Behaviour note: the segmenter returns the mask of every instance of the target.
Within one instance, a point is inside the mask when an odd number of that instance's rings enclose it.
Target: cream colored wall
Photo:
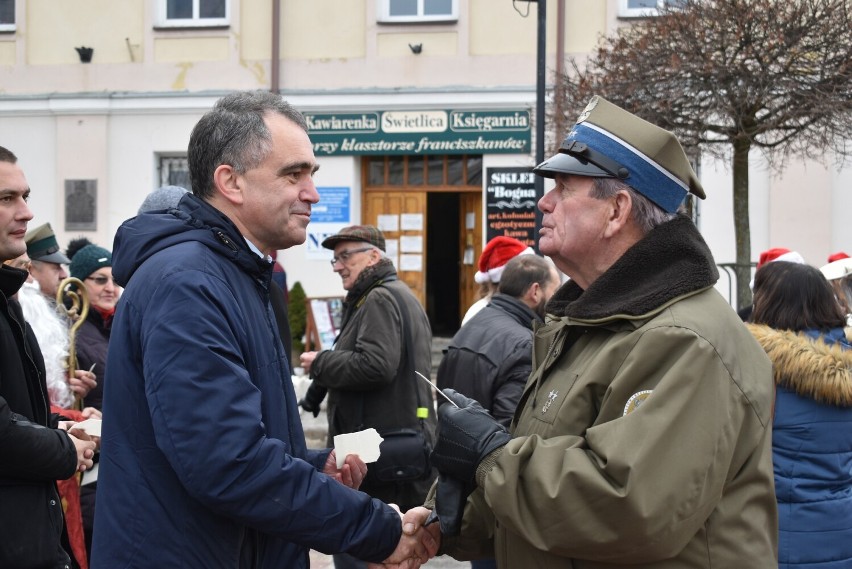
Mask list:
[[[818,267],[826,263],[828,255],[833,252],[825,247],[832,241],[832,171],[825,166],[814,162],[804,163],[797,159],[788,161],[782,178],[775,177],[771,179],[769,210],[766,217],[771,221],[769,227],[769,247],[784,247],[798,251],[809,263]]]
[[[143,25],[144,2],[140,0],[91,0],[83,1],[29,0],[27,4],[26,32],[27,36],[27,62],[32,65],[48,65],[79,64],[79,57],[74,48],[81,46],[94,47],[93,63],[130,63],[130,57],[126,37],[132,43],[140,44],[143,40],[146,32]]]
[[[343,60],[362,58],[366,53],[366,0],[312,0],[308,2],[295,2],[282,0],[281,55],[283,59],[305,59],[310,61],[336,58]]]
[[[56,157],[56,172],[57,176],[54,189],[56,193],[56,209],[59,219],[64,221],[60,224],[64,232],[65,206],[65,179],[97,179],[97,199],[96,203],[97,223],[96,231],[73,231],[74,236],[84,235],[97,244],[111,249],[114,230],[106,221],[107,217],[104,213],[109,207],[109,196],[110,190],[107,186],[107,162],[103,158],[109,155],[107,130],[108,117],[101,115],[67,115],[56,118],[56,144],[58,151]]]
[[[23,6],[19,32],[0,52],[0,65],[12,66],[15,58],[24,57],[29,66],[18,63],[14,81],[2,83],[6,93],[155,92],[266,88],[270,81],[272,0],[234,0],[230,27],[222,29],[155,30],[156,4],[151,0],[93,0],[85,3],[78,0],[31,0]],[[510,1],[460,0],[458,23],[419,25],[390,25],[376,23],[376,0],[319,0],[299,2],[281,1],[280,87],[286,90],[344,89],[453,88],[489,87],[493,85],[530,87],[535,84],[536,5],[532,2],[527,19],[515,12]],[[606,4],[595,1],[593,10],[579,0],[566,0],[567,49],[580,50],[589,45],[607,20]],[[548,0],[548,68],[554,67],[556,0]],[[80,64],[74,46],[94,46],[95,52],[92,64]],[[423,44],[423,52],[415,56],[407,45]]]
[[[183,62],[189,64],[200,61],[227,61],[229,54],[229,37],[211,37],[207,38],[157,38],[154,42],[154,60],[161,63],[172,62]]]
[[[421,32],[419,33],[378,33],[376,40],[376,50],[378,58],[407,57],[413,54],[409,45],[421,44],[422,49],[420,56],[426,55],[430,57],[454,57],[459,55],[459,34],[455,32]]]
[[[598,0],[591,2],[587,0],[565,0],[565,51],[570,54],[587,53],[593,50],[602,35],[607,34],[608,20],[608,13],[603,3]],[[552,14],[556,14],[555,8]]]
[[[283,59],[304,59],[308,60],[347,59],[364,57],[366,40],[365,17],[367,0],[313,0],[309,2],[290,2],[282,0],[280,25],[281,35],[279,56]],[[241,3],[242,35],[241,55],[246,60],[270,60],[272,1],[268,0],[252,0]]]
[[[16,62],[16,45],[14,41],[4,41],[4,37],[0,34],[0,67],[5,66],[13,66]]]
[[[475,55],[497,55],[520,54],[535,56],[537,52],[537,10],[536,3],[484,0],[470,0],[470,54]],[[588,52],[593,48],[599,36],[606,31],[607,23],[606,7],[603,2],[583,0],[565,0],[565,47],[567,53]],[[556,0],[549,0],[547,4],[547,18],[546,41],[548,54],[554,53],[557,42],[557,14],[558,8]]]

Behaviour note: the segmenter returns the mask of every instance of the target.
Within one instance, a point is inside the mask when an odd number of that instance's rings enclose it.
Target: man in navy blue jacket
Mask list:
[[[283,249],[303,242],[317,192],[312,177],[317,167],[304,118],[277,95],[259,91],[226,95],[193,129],[188,150],[192,189],[172,211],[142,214],[124,223],[117,233],[113,254],[113,274],[125,290],[115,315],[106,372],[105,409],[92,566],[98,568],[204,567],[209,568],[303,568],[309,565],[308,549],[347,553],[371,561],[381,561],[414,540],[402,535],[400,514],[392,508],[357,491],[367,466],[354,455],[338,470],[333,451],[307,451],[289,370],[270,303],[269,288],[273,263],[262,251]],[[418,545],[420,558],[426,560],[428,552]]]

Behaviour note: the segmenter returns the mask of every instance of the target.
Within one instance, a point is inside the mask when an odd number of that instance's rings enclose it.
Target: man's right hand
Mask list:
[[[440,544],[441,535],[437,524],[426,527],[424,524],[431,511],[423,507],[417,507],[408,511],[402,518],[403,532],[396,550],[381,564],[368,564],[368,569],[417,569],[437,554]]]
[[[77,452],[77,471],[83,472],[93,467],[93,460],[96,444],[86,433],[79,429],[73,429],[67,434],[74,444]]]

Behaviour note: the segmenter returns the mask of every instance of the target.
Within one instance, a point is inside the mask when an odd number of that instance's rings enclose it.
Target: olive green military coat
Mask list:
[[[776,569],[777,521],[771,450],[771,419],[773,392],[770,361],[725,300],[711,286],[719,278],[709,251],[691,221],[680,217],[653,230],[585,291],[569,281],[548,304],[549,320],[535,332],[532,373],[512,425],[513,440],[480,464],[477,472],[478,490],[469,498],[461,537],[445,539],[444,549],[460,559],[494,555],[502,569],[529,568]]]

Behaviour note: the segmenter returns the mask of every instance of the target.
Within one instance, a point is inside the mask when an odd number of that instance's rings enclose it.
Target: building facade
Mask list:
[[[133,215],[147,193],[165,183],[188,185],[185,154],[191,127],[219,96],[236,89],[276,89],[307,116],[321,170],[315,176],[322,199],[314,211],[307,244],[281,253],[290,284],[299,280],[310,297],[340,296],[344,292],[328,264],[331,255],[318,245],[325,235],[351,223],[374,223],[385,229],[400,274],[425,305],[436,333],[452,333],[476,293],[475,263],[484,242],[496,233],[534,240],[530,218],[536,201],[527,169],[534,164],[536,80],[537,3],[518,0],[63,0],[0,0],[0,144],[16,152],[33,188],[34,223],[50,221],[62,243],[79,234],[108,247],[120,222]],[[752,242],[755,253],[776,245],[799,250],[808,261],[819,266],[832,251],[852,248],[852,230],[842,214],[852,208],[852,169],[837,171],[811,163],[790,164],[782,177],[773,177],[755,157],[752,175]],[[599,37],[648,13],[646,0],[548,0],[547,63],[549,80],[557,63],[557,45],[567,57],[590,53]],[[699,224],[719,262],[734,262],[734,246],[730,173],[723,164],[704,161],[699,172],[709,197],[699,208]],[[801,187],[809,188],[808,200],[801,200]]]

